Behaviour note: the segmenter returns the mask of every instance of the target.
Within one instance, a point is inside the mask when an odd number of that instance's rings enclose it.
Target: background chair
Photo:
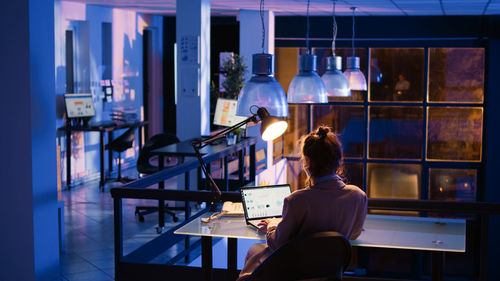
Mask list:
[[[328,278],[328,280],[341,280],[344,271],[350,263],[351,255],[351,245],[349,240],[343,235],[337,232],[320,232],[299,237],[292,240],[278,249],[261,264],[246,280],[261,281],[300,280],[318,278]]]
[[[139,173],[144,174],[152,174],[158,171],[158,158],[150,152],[154,150],[171,144],[178,143],[179,139],[174,135],[165,133],[161,133],[153,136],[144,145],[139,154],[136,167]],[[150,214],[158,211],[158,206],[137,206],[135,212],[138,217],[139,221],[144,222],[144,215]],[[164,166],[165,169],[172,167],[183,162],[185,158],[181,157],[165,157],[166,162]],[[176,208],[169,207],[166,204],[164,212],[172,216],[174,222],[178,221],[176,214],[171,210],[183,209],[182,207]]]
[[[115,180],[124,183],[131,181],[133,179],[122,178],[121,173],[121,153],[128,149],[133,147],[133,143],[135,138],[135,131],[138,126],[130,127],[130,128],[117,138],[113,140],[105,146],[105,149],[114,151],[118,152],[118,176]]]

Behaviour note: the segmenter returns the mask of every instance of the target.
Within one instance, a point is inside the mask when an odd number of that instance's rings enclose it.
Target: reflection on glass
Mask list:
[[[284,145],[285,156],[299,156],[299,145],[298,141],[301,136],[307,134],[308,124],[308,105],[304,105],[296,104],[295,105],[289,104],[289,110],[290,114],[288,120],[288,126],[287,130],[284,135],[285,144]]]
[[[279,137],[274,139],[273,142],[273,161],[277,161],[281,159],[282,159],[284,151],[283,147],[283,143],[284,137],[282,136]]]
[[[380,164],[368,163],[367,169],[368,181],[368,196],[371,198],[383,198],[406,199],[419,199],[420,195],[421,169],[421,165],[409,164]]]
[[[440,160],[481,161],[482,133],[483,109],[477,108],[432,107],[428,109],[428,125],[427,154],[427,159]]]
[[[482,48],[430,48],[429,53],[429,101],[434,102],[455,102],[462,103],[466,102],[475,103],[482,103],[484,96],[485,57],[485,50]]]
[[[344,157],[349,158],[362,158],[364,154],[365,126],[364,118],[365,114],[364,108],[361,106],[343,106],[321,105],[315,105],[313,108],[313,128],[316,128],[321,125],[326,125],[333,128],[334,131],[340,135],[340,139],[343,147]]]
[[[424,83],[425,53],[423,48],[372,48],[370,62],[370,101],[404,101],[408,102],[415,101],[423,101],[425,90]]]
[[[344,172],[343,176],[346,184],[350,184],[355,185],[362,189],[363,189],[364,183],[364,177],[363,164],[361,163],[349,163],[344,162],[344,166],[343,168]]]
[[[430,171],[430,178],[429,195],[431,200],[440,200],[463,201],[476,201],[477,179],[477,171],[474,169],[452,169],[432,168]]]
[[[370,115],[369,126],[369,158],[412,159],[422,159],[422,145],[423,139],[422,135],[423,127],[423,111],[422,107],[391,107],[373,106],[369,108]]]
[[[305,188],[306,186],[306,182],[307,176],[303,169],[303,166],[301,161],[295,160],[290,160],[286,162],[287,168],[287,183],[291,185],[291,190],[293,191]]]

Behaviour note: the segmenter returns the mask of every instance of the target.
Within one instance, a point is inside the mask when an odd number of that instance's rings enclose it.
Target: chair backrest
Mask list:
[[[158,171],[158,167],[151,165],[150,160],[152,156],[151,151],[171,144],[178,143],[179,139],[175,135],[171,134],[164,133],[160,133],[155,135],[148,140],[141,149],[139,155],[137,162],[137,169],[139,173],[148,174],[154,173],[154,172]]]
[[[342,280],[342,274],[349,264],[351,257],[351,245],[349,240],[343,235],[337,232],[318,232],[312,234],[306,235],[293,239],[278,249],[261,264],[253,273],[248,280],[260,281],[269,280],[277,281],[282,280],[300,280],[318,278],[331,278],[328,280]]]
[[[117,138],[108,143],[105,148],[113,150],[118,152],[122,152],[132,147],[135,136],[135,131],[137,128],[137,126],[133,126],[128,129],[121,135]]]

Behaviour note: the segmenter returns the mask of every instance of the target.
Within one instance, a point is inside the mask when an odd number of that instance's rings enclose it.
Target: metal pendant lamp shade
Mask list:
[[[268,111],[270,115],[278,117],[288,117],[288,106],[285,93],[280,83],[272,76],[274,73],[274,55],[262,53],[260,54],[254,54],[252,57],[252,70],[253,76],[242,88],[238,97],[236,115],[249,117],[253,115],[250,108],[254,106],[261,107],[265,107]]]
[[[367,89],[367,83],[364,75],[360,70],[360,58],[358,57],[348,57],[347,60],[346,69],[344,73],[344,75],[349,83],[351,91],[352,90],[366,91]]]
[[[328,101],[327,91],[323,82],[316,71],[316,56],[309,54],[299,56],[299,72],[293,79],[289,86],[288,93],[288,103],[327,103]]]
[[[342,62],[342,57],[332,56],[327,58],[326,71],[321,77],[323,81],[329,96],[334,97],[346,97],[351,95],[350,85],[348,81],[344,75],[341,70]]]

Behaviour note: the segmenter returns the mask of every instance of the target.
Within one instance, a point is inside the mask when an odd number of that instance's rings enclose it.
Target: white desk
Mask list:
[[[368,215],[365,222],[363,231],[359,238],[351,242],[352,246],[387,248],[417,250],[433,251],[433,281],[442,279],[444,252],[465,252],[466,226],[466,221],[462,219],[455,219],[408,217],[373,215]],[[176,230],[175,234],[202,236],[202,265],[206,280],[211,280],[212,258],[212,237],[228,237],[228,270],[236,271],[236,239],[265,239],[265,235],[258,233],[255,228],[247,226],[243,217],[224,217],[208,223],[202,223],[199,219],[208,217],[213,213],[205,213]]]

